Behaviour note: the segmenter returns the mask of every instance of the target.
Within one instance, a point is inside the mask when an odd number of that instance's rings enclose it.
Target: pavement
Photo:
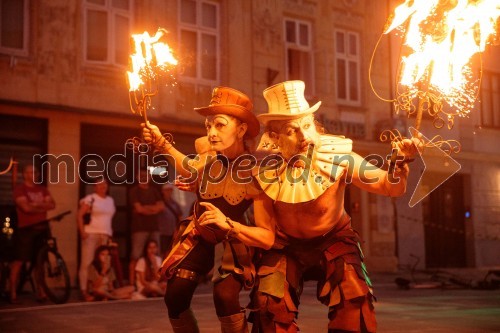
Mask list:
[[[372,278],[377,298],[376,309],[378,325],[378,332],[433,333],[465,333],[500,332],[500,290],[450,289],[418,289],[400,290],[393,281],[397,275],[389,274],[374,274]],[[100,333],[105,332],[129,332],[138,333],[161,332],[172,332],[167,316],[166,309],[161,298],[84,303],[79,300],[77,290],[73,290],[69,303],[59,305],[37,303],[31,293],[25,293],[19,296],[23,303],[14,305],[8,303],[4,300],[0,301],[0,332],[4,333],[17,332],[49,332],[53,333],[78,332]],[[327,332],[327,308],[319,303],[315,296],[316,290],[314,282],[306,282],[302,298],[298,323],[302,333]],[[204,333],[221,332],[213,305],[210,284],[201,284],[197,290],[193,302],[193,309],[199,322],[200,332]],[[248,293],[241,293],[241,304],[248,303]]]

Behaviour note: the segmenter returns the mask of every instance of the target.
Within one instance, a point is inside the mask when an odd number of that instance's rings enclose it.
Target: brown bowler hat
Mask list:
[[[260,131],[260,124],[256,117],[252,112],[253,105],[249,98],[246,95],[239,91],[228,87],[217,87],[213,89],[211,101],[209,106],[194,109],[195,111],[204,116],[219,114],[224,114],[233,116],[237,118],[248,125],[246,136],[252,138],[258,135]]]

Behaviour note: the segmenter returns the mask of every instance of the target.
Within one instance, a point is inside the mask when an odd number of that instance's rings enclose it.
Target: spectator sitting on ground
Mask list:
[[[135,268],[136,276],[136,282],[137,292],[140,293],[138,298],[145,297],[153,297],[164,296],[166,289],[166,280],[160,280],[159,269],[163,260],[158,255],[158,243],[154,240],[149,240],[145,245],[142,257],[138,260]]]
[[[108,246],[102,245],[96,249],[93,262],[89,267],[88,276],[88,286],[89,294],[93,297],[86,299],[87,301],[94,300],[107,300],[126,299],[130,299],[134,290],[134,286],[127,286],[118,288],[114,288],[114,284],[116,280],[116,276],[114,270],[110,264],[110,255]]]

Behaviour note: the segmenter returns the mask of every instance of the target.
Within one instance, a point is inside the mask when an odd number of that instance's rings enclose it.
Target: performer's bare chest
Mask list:
[[[334,228],[342,215],[344,211],[344,196],[345,182],[339,181],[323,193],[323,194],[314,200],[302,203],[293,203],[274,202],[274,211],[278,228],[288,235],[299,238],[310,238],[320,236]]]

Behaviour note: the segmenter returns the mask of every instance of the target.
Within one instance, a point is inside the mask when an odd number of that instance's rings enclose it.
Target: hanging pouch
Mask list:
[[[90,207],[88,211],[88,212],[83,215],[83,219],[84,225],[86,225],[90,224],[91,219],[91,215],[94,201],[94,197],[92,197],[90,203]]]

